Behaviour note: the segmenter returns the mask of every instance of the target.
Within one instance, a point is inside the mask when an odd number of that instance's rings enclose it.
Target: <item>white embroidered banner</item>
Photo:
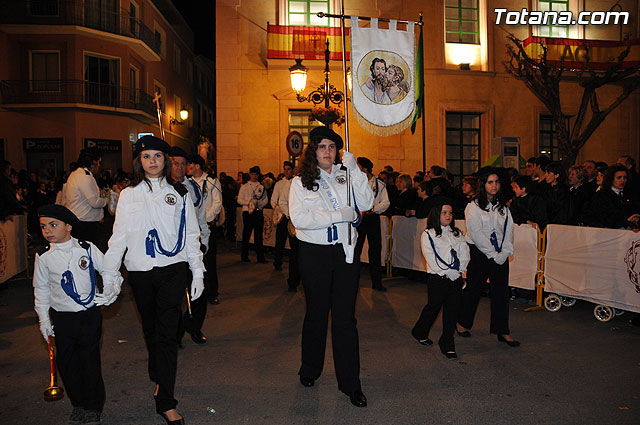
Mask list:
[[[386,136],[399,133],[410,125],[415,106],[415,46],[414,23],[408,23],[406,31],[397,30],[397,22],[392,20],[389,24],[389,29],[378,29],[378,19],[372,18],[370,28],[359,28],[358,17],[351,17],[351,63],[353,84],[352,93],[352,109],[359,124],[368,131],[377,135]]]
[[[619,230],[557,225],[549,225],[547,231],[547,247],[545,255],[545,291],[580,299],[629,311],[640,312],[640,234],[627,230]]]

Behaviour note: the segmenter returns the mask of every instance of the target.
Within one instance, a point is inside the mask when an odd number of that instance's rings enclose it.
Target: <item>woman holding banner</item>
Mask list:
[[[296,229],[296,236],[299,241],[299,260],[300,272],[305,293],[306,311],[302,333],[302,364],[299,372],[301,385],[311,387],[322,372],[324,360],[329,310],[332,318],[332,336],[335,370],[340,390],[349,396],[352,404],[359,407],[367,406],[366,396],[361,392],[358,335],[355,316],[355,305],[358,288],[359,259],[353,257],[358,233],[350,225],[359,218],[358,210],[366,211],[372,208],[373,194],[365,174],[359,168],[353,154],[346,151],[341,165],[338,151],[343,147],[342,138],[330,128],[322,126],[313,129],[309,134],[310,141],[302,156],[297,175],[292,181],[289,197],[290,218]],[[351,190],[351,202],[347,201]]]
[[[511,337],[508,323],[509,309],[509,266],[508,257],[513,255],[513,219],[503,199],[500,181],[496,170],[492,168],[481,170],[479,178],[479,189],[477,198],[470,202],[465,209],[467,233],[467,241],[470,247],[470,260],[467,270],[467,284],[463,292],[463,301],[457,325],[457,334],[462,337],[469,337],[484,284],[489,279],[491,286],[491,310],[490,333],[497,334],[498,341],[503,342],[514,348],[521,344]]]

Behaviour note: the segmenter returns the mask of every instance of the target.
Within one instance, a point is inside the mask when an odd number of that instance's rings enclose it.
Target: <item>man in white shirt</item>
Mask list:
[[[242,207],[243,224],[242,247],[241,258],[243,262],[250,262],[248,255],[250,238],[252,231],[254,236],[254,245],[257,255],[258,263],[266,263],[263,250],[263,232],[264,222],[263,209],[266,205],[268,201],[266,190],[258,180],[260,173],[260,169],[258,166],[250,167],[250,180],[240,188],[238,196],[238,202]]]
[[[187,171],[191,178],[199,187],[202,193],[206,219],[210,230],[210,235],[208,240],[207,249],[204,260],[207,272],[205,274],[205,295],[210,304],[219,304],[219,285],[216,262],[217,247],[216,240],[217,230],[215,221],[222,209],[222,193],[220,183],[216,177],[205,172],[206,167],[204,159],[199,155],[190,155]]]
[[[172,162],[172,166],[171,175],[174,181],[181,183],[187,188],[194,206],[200,230],[200,235],[201,251],[206,254],[206,248],[210,237],[210,233],[205,214],[205,203],[200,188],[196,182],[186,177],[186,173],[188,161],[186,152],[181,147],[173,146],[169,152]],[[207,305],[206,297],[202,296],[191,302],[190,309],[187,309],[180,324],[178,332],[178,347],[183,349],[182,342],[182,338],[185,331],[191,335],[191,339],[198,345],[202,345],[206,343],[207,339],[202,333],[201,329],[206,315]],[[188,272],[186,285],[191,293],[191,287],[192,277],[190,272]]]
[[[289,267],[288,288],[289,292],[296,292],[300,281],[297,259],[297,253],[298,249],[297,238],[289,234],[288,226],[290,220],[288,202],[294,166],[289,160],[283,163],[284,178],[276,183],[271,199],[271,205],[274,209],[274,217],[278,209],[282,217],[277,226],[276,231],[275,254],[274,267],[277,271],[282,270],[282,261],[285,244],[288,237],[291,251],[289,261]]]
[[[367,174],[368,181],[374,195],[373,209],[363,212],[363,220],[361,224],[358,228],[358,238],[355,251],[356,258],[359,258],[362,252],[365,238],[368,240],[369,247],[368,248],[369,266],[373,289],[381,291],[388,290],[382,284],[381,255],[381,237],[380,216],[389,208],[390,204],[385,184],[379,179],[372,174],[373,164],[367,157],[358,157],[357,162],[360,169]]]
[[[95,149],[86,148],[81,150],[78,160],[79,167],[69,175],[66,185],[64,205],[75,214],[79,222],[73,229],[73,236],[78,239],[92,242],[96,245],[99,238],[100,230],[99,222],[104,218],[104,208],[109,200],[105,197],[102,197],[94,176],[100,169],[102,154]]]

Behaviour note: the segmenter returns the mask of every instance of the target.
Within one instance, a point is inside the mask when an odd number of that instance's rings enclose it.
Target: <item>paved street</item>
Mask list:
[[[239,251],[229,242],[219,248],[220,305],[210,306],[203,331],[210,341],[202,348],[185,337],[185,349],[180,351],[176,395],[187,424],[636,424],[640,423],[640,328],[631,326],[629,312],[606,323],[597,322],[592,313],[593,304],[582,302],[553,314],[547,311],[527,312],[513,302],[511,306],[511,331],[523,346],[512,349],[488,334],[489,299],[483,297],[471,339],[456,338],[458,361],[447,360],[436,347],[422,347],[408,333],[426,301],[426,285],[402,278],[385,282],[390,291],[383,293],[371,291],[368,271],[364,269],[357,307],[361,354],[361,378],[364,392],[370,402],[367,408],[355,408],[337,388],[329,340],[324,373],[313,388],[303,388],[298,381],[300,333],[304,311],[303,293],[291,294],[286,291],[286,272],[276,272],[270,264],[240,263]],[[43,390],[48,386],[49,372],[47,351],[38,330],[30,281],[15,279],[0,292],[0,422],[4,424],[65,424],[71,409],[68,398],[50,404],[43,401]],[[102,424],[163,424],[163,420],[155,413],[152,396],[154,388],[146,374],[146,352],[130,287],[126,283],[116,304],[104,309],[102,360],[107,397]],[[439,318],[430,336],[437,340],[441,328]]]

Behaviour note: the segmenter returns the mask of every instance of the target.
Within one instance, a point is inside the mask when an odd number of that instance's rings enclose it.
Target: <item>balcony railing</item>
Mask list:
[[[26,9],[22,1],[16,1],[8,2],[0,8],[0,24],[66,25],[75,25],[133,38],[140,40],[160,56],[161,53],[161,41],[150,28],[145,25],[140,19],[131,16],[126,10],[116,11],[94,6],[95,2],[75,0],[28,0]]]
[[[78,80],[28,80],[24,81],[4,80],[0,82],[0,104],[8,105],[15,104],[86,104],[138,110],[154,116],[156,110],[152,96],[138,89],[132,89],[128,87]]]

